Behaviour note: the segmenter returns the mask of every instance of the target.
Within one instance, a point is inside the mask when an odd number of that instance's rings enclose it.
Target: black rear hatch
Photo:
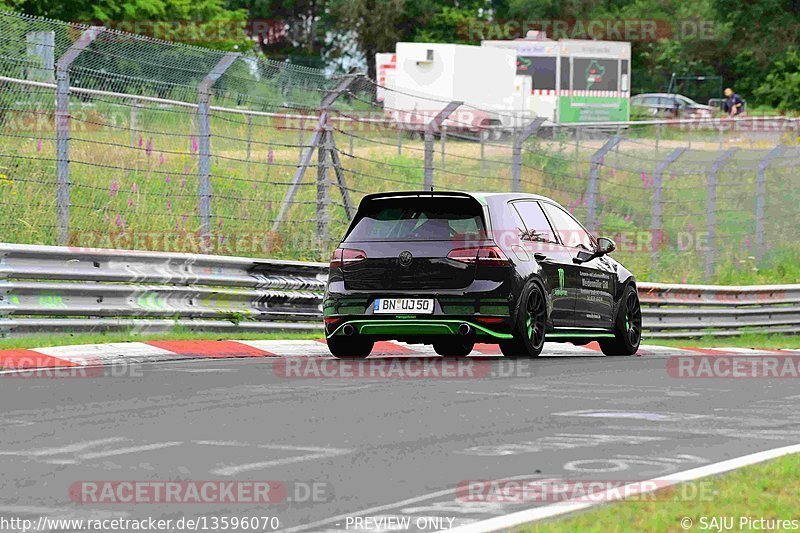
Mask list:
[[[459,289],[469,286],[475,278],[476,264],[447,258],[454,250],[475,249],[486,243],[486,227],[482,206],[478,201],[467,195],[444,195],[440,193],[433,195],[417,194],[369,197],[364,199],[346,237],[340,247],[346,255],[360,258],[355,261],[345,261],[342,270],[345,287],[349,290],[402,290]]]

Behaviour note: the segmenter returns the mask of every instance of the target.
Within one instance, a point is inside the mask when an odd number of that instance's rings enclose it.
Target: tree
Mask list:
[[[358,43],[360,52],[364,55],[367,65],[367,72],[370,78],[375,79],[376,72],[375,61],[375,53],[394,49],[396,43],[405,36],[401,26],[404,19],[404,9],[406,0],[333,0],[330,5],[330,12],[334,28],[338,31],[344,33],[351,33]]]

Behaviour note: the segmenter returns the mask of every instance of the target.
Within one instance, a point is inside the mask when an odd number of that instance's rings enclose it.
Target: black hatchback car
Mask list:
[[[535,357],[541,353],[545,340],[585,344],[596,339],[605,355],[635,355],[641,338],[641,311],[634,276],[608,255],[616,247],[611,239],[595,238],[565,209],[547,197],[515,193],[396,192],[365,195],[341,244],[332,255],[323,306],[327,344],[334,357],[366,358],[378,339],[430,344],[438,354],[446,356],[468,356],[476,342],[498,343],[503,354],[510,357]]]

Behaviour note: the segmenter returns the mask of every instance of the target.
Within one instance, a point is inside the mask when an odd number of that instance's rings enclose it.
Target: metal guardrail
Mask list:
[[[12,334],[24,334],[36,331],[165,330],[178,326],[206,330],[252,330],[289,329],[313,330],[321,328],[321,295],[326,277],[327,264],[202,255],[109,250],[83,250],[79,248],[0,244],[0,328]]]
[[[119,331],[158,332],[178,327],[207,331],[321,330],[321,299],[327,274],[327,264],[205,255],[72,248],[29,245],[0,244],[0,332],[15,335],[39,332]],[[687,337],[707,335],[730,336],[747,332],[800,332],[800,285],[752,286],[701,286],[649,283],[638,283],[646,337]]]

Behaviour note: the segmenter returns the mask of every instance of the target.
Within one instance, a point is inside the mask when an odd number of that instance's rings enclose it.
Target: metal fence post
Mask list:
[[[210,175],[211,171],[210,152],[210,101],[211,89],[214,84],[234,62],[240,54],[231,52],[225,54],[215,66],[203,79],[198,86],[198,125],[199,147],[198,172],[200,228],[201,245],[204,250],[210,249],[211,216],[211,190]]]
[[[706,201],[707,213],[706,228],[708,237],[707,242],[708,248],[706,252],[705,279],[708,279],[713,275],[714,268],[716,245],[716,222],[717,176],[719,171],[730,158],[737,150],[737,148],[731,148],[720,155],[710,167],[707,180],[707,196]]]
[[[423,189],[427,191],[433,187],[434,157],[434,132],[442,129],[442,124],[463,102],[457,101],[449,103],[426,125],[424,135],[424,180]]]
[[[665,159],[657,164],[654,174],[654,179],[653,200],[651,222],[651,259],[652,269],[655,269],[658,261],[659,248],[663,230],[662,224],[663,204],[663,172],[680,157],[687,149],[684,147],[680,147],[671,152]]]
[[[519,192],[521,189],[521,174],[522,152],[522,146],[525,141],[539,129],[546,119],[539,116],[521,130],[515,128],[513,135],[512,158],[512,192]]]
[[[351,156],[354,155],[354,146],[355,130],[354,132],[355,125],[355,121],[351,121],[350,125],[349,146],[349,153]]]
[[[354,80],[354,76],[344,76],[339,82],[336,88],[326,93],[321,102],[321,110],[318,121],[308,145],[299,164],[292,182],[282,201],[278,214],[272,225],[271,231],[276,232],[286,215],[303,179],[306,169],[310,163],[313,151],[321,146],[321,141],[328,125],[330,111],[336,99],[347,91]]]
[[[772,160],[782,154],[787,146],[780,144],[768,153],[759,163],[757,171],[756,188],[755,223],[755,242],[756,247],[755,251],[756,257],[759,262],[763,259],[764,249],[764,219],[766,192],[766,171]]]
[[[480,173],[482,176],[486,173],[485,150],[485,144],[486,130],[482,130],[479,134],[480,148]]]
[[[318,159],[316,185],[316,219],[317,241],[321,256],[324,251],[324,249],[329,237],[329,216],[328,207],[329,201],[328,178],[328,153],[331,149],[330,144],[331,131],[326,123],[322,131],[318,151]]]
[[[70,120],[69,97],[70,86],[69,77],[69,70],[71,65],[85,48],[99,35],[104,31],[105,27],[91,27],[83,32],[80,38],[59,58],[56,68],[57,85],[56,90],[56,150],[57,184],[56,196],[57,218],[57,241],[59,245],[67,245],[69,240],[70,214],[70,169],[69,165],[70,147]]]
[[[55,31],[31,31],[26,34],[26,58],[30,65],[27,70],[26,75],[27,79],[35,81],[52,83],[54,81],[55,65]]]
[[[137,131],[138,127],[138,119],[139,101],[136,97],[131,100],[130,117],[130,137],[131,147],[136,146],[137,141],[136,136]]]
[[[304,125],[305,119],[301,117],[298,122],[298,163],[302,164],[304,157],[305,150],[303,145],[304,139]]]
[[[251,159],[251,150],[252,128],[252,115],[248,114],[246,117],[246,176],[248,179],[250,175]]]
[[[398,156],[402,156],[402,130],[399,120],[397,123],[397,150]]]
[[[446,141],[447,129],[446,125],[442,125],[441,130],[441,166],[442,170],[446,170]]]
[[[621,142],[622,138],[616,135],[610,139],[598,150],[592,156],[590,162],[590,172],[587,190],[586,203],[587,201],[587,225],[590,232],[595,232],[597,229],[597,198],[600,169],[604,163],[605,155]]]

